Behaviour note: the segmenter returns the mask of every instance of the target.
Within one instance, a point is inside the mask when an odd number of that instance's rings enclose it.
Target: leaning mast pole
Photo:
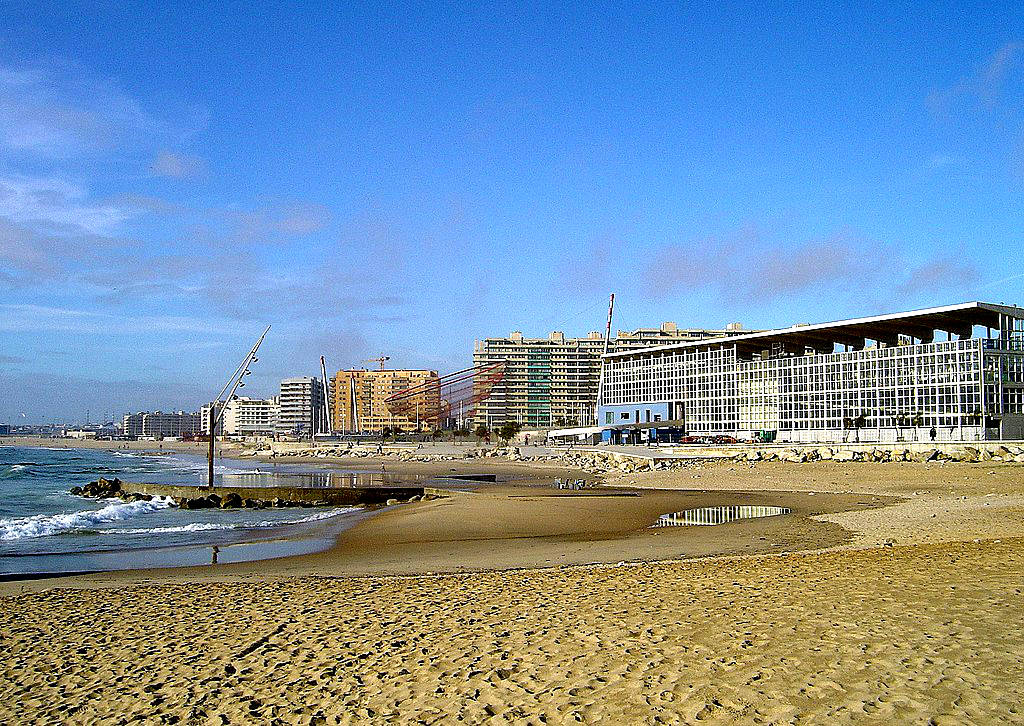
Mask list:
[[[209,419],[208,484],[209,489],[213,487],[214,481],[215,435],[217,425],[224,414],[226,405],[232,398],[239,385],[245,386],[241,379],[250,374],[248,367],[256,358],[256,354],[271,326],[268,325],[251,349],[243,361],[232,374],[218,396],[217,400],[212,403]],[[218,405],[229,385],[232,387],[219,411]]]
[[[603,390],[605,374],[605,366],[606,362],[604,356],[609,352],[610,336],[614,304],[615,294],[611,293],[610,298],[602,356],[600,366],[600,370],[597,395],[594,416],[595,425],[600,425],[599,412],[603,399]]]
[[[333,434],[333,424],[330,413],[331,409],[329,397],[329,389],[326,372],[325,359],[323,355],[320,358],[322,376],[322,380],[324,403],[324,408],[326,427],[325,425],[327,435]]]

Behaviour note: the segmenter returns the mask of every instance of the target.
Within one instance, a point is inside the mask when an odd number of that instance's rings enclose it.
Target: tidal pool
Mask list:
[[[776,516],[791,513],[790,508],[775,506],[734,505],[726,506],[698,508],[665,514],[661,515],[651,527],[688,526],[705,526],[721,524],[736,520]]]

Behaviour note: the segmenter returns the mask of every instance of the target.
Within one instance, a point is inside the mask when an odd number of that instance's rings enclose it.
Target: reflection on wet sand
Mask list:
[[[652,527],[708,525],[716,525],[740,519],[745,519],[767,517],[791,513],[790,508],[775,506],[733,505],[727,506],[698,508],[661,515]]]

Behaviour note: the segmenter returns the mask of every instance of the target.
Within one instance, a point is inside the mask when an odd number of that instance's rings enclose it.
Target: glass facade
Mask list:
[[[1024,341],[1015,336],[873,346],[848,352],[789,354],[775,351],[740,359],[735,345],[681,347],[606,359],[604,403],[609,406],[667,403],[672,417],[690,434],[724,434],[748,437],[762,431],[780,432],[783,440],[803,441],[920,439],[933,429],[944,429],[944,438],[999,438],[999,418],[1024,414]]]

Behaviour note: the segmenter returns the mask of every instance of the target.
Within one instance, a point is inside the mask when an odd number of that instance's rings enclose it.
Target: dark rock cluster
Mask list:
[[[281,508],[286,507],[305,507],[328,504],[325,502],[293,502],[275,498],[271,500],[244,498],[235,492],[230,492],[223,497],[213,493],[203,497],[185,498],[177,500],[176,505],[183,509],[195,509],[218,508],[222,509],[239,508],[261,509],[271,507]]]
[[[82,487],[76,486],[69,489],[72,495],[97,498],[119,498],[127,502],[152,500],[152,496],[145,494],[125,491],[122,486],[122,482],[118,478],[108,479],[102,478],[89,483]]]
[[[120,496],[122,489],[120,480],[116,478],[112,479],[101,478],[96,481],[92,481],[82,487],[75,486],[70,490],[70,494],[88,497],[105,498]]]

